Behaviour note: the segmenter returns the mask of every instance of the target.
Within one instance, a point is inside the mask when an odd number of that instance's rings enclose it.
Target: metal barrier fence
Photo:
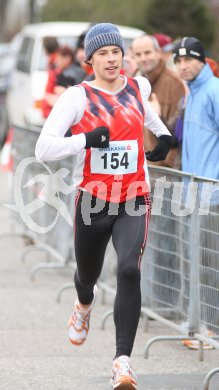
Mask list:
[[[215,195],[208,212],[205,200],[205,193],[202,193],[203,183],[210,183],[206,180],[193,177],[180,172],[162,168],[152,167],[150,171],[153,201],[152,217],[150,223],[149,234],[145,253],[142,272],[142,286],[143,304],[153,310],[177,323],[188,322],[188,333],[196,333],[201,324],[219,335],[219,309],[218,305],[219,289],[219,189]],[[160,210],[158,204],[162,206],[161,213],[157,215]],[[208,187],[204,187],[203,191],[207,191]],[[208,215],[199,215],[204,213]]]
[[[180,335],[162,336],[153,338],[145,345],[144,356],[148,357],[150,347],[155,342],[162,340],[195,340],[199,341],[200,359],[203,360],[203,348],[205,343],[219,349],[219,287],[219,181],[215,182],[163,167],[149,167],[150,178],[151,182],[153,206],[146,249],[142,261],[142,313],[145,318],[145,324],[149,325],[147,319],[152,318],[159,321],[177,331]],[[59,210],[59,199],[63,201],[73,219],[74,207],[74,193],[70,190],[72,185],[71,176],[74,165],[74,157],[48,164],[49,170],[43,165],[32,161],[23,171],[21,186],[24,215],[34,205],[35,209],[31,216],[35,223],[43,228],[55,222],[54,227],[46,233],[34,232],[17,213],[13,211],[13,217],[26,235],[32,239],[33,244],[26,247],[23,253],[23,259],[31,250],[44,250],[57,261],[55,262],[45,262],[33,268],[32,277],[42,268],[56,268],[65,267],[69,264],[74,265],[73,252],[73,228],[66,220],[64,212],[56,217]],[[35,146],[39,133],[39,129],[24,129],[16,128],[14,134],[14,169],[16,169],[23,159],[34,155]],[[110,242],[108,247],[104,266],[99,285],[105,293],[115,294],[116,286],[116,269],[114,248]],[[208,390],[208,383],[210,379],[219,370],[217,368],[206,377],[204,390]],[[105,315],[102,324],[103,329],[106,320],[113,310],[109,310]],[[48,194],[57,198],[55,204],[48,201]],[[63,287],[59,292],[59,296],[65,287],[73,288],[73,282]],[[209,192],[214,190],[210,203],[208,198]],[[55,175],[58,171],[61,175]]]
[[[200,355],[200,360],[203,360],[203,347],[207,344],[219,349],[219,296],[219,181],[212,182],[208,180],[165,168],[151,167],[150,172],[153,201],[153,206],[148,238],[143,264],[142,275],[143,312],[149,317],[153,318],[179,332],[181,336],[164,336],[152,338],[144,347],[144,356],[148,357],[149,349],[154,342],[168,340],[186,340],[187,345],[195,345],[194,340],[199,341]],[[210,378],[217,372],[217,369],[205,378],[205,390],[207,390]],[[209,197],[212,190],[214,191],[210,200]]]
[[[18,212],[12,211],[12,218],[14,227],[12,235],[19,235],[27,239],[27,243],[22,254],[23,262],[27,255],[33,251],[43,251],[47,253],[48,261],[44,261],[33,268],[31,275],[32,279],[40,269],[47,269],[62,268],[68,266],[72,267],[73,253],[73,242],[72,238],[73,232],[74,196],[72,189],[72,173],[74,165],[74,158],[69,158],[62,161],[50,163],[44,165],[37,162],[34,157],[35,146],[38,138],[40,129],[36,128],[26,129],[16,127],[14,130],[13,147],[14,172],[17,172],[14,181],[12,190],[13,194],[11,202],[15,202],[18,208]],[[69,222],[66,221],[66,216],[69,218]],[[17,196],[21,191],[21,197]],[[28,158],[27,164],[24,160]],[[17,169],[19,166],[19,174]],[[60,185],[62,190],[60,193]],[[51,228],[54,224],[55,228]]]

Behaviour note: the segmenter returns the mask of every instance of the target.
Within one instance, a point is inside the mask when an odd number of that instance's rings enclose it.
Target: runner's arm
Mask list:
[[[86,101],[84,89],[76,86],[69,88],[62,94],[53,108],[43,127],[35,148],[35,154],[37,159],[45,161],[54,161],[79,153],[86,145],[86,138],[84,134],[73,135],[69,137],[65,137],[65,135],[71,126],[79,122],[84,112],[85,104]]]
[[[135,78],[138,82],[142,98],[142,100],[145,112],[145,120],[144,124],[145,128],[147,128],[157,137],[159,137],[163,135],[167,135],[171,136],[171,133],[170,133],[165,125],[159,117],[157,113],[155,113],[150,104],[148,100],[149,97],[151,92],[151,87],[149,81],[144,77],[139,77],[141,76]]]

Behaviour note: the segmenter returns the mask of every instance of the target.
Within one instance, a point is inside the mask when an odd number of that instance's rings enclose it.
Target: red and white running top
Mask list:
[[[166,127],[152,109],[148,100],[151,90],[148,80],[143,77],[129,78],[121,76],[124,80],[123,86],[114,93],[94,86],[89,82],[84,82],[78,86],[70,87],[58,100],[45,123],[36,145],[36,158],[45,161],[55,161],[77,153],[77,161],[73,176],[75,186],[83,189],[102,199],[113,202],[121,202],[139,195],[143,195],[149,192],[149,180],[144,148],[143,126],[147,127],[158,137],[164,134],[170,134]],[[98,148],[85,149],[86,138],[84,134],[100,126],[107,126],[110,130],[110,143],[109,148],[102,149]],[[71,129],[72,137],[64,137],[69,129]]]

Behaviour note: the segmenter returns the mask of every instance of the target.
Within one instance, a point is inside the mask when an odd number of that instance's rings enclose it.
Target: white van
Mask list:
[[[22,39],[20,48],[18,55],[16,66],[11,78],[11,86],[7,96],[7,108],[10,124],[13,126],[26,127],[31,126],[42,126],[44,119],[41,112],[40,103],[44,93],[48,75],[47,71],[47,62],[46,55],[43,48],[43,38],[46,36],[55,36],[61,44],[68,44],[72,47],[75,47],[77,40],[81,33],[89,29],[91,23],[79,22],[50,22],[46,23],[35,24],[26,26],[21,32]],[[132,27],[118,26],[123,37],[126,48],[130,45],[132,40],[138,36],[142,35],[144,31]]]

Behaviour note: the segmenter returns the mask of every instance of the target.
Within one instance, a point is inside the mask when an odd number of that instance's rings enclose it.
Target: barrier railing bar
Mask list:
[[[209,390],[209,386],[210,382],[211,379],[214,375],[219,374],[219,368],[216,368],[212,370],[207,374],[207,376],[205,377],[203,390]]]

